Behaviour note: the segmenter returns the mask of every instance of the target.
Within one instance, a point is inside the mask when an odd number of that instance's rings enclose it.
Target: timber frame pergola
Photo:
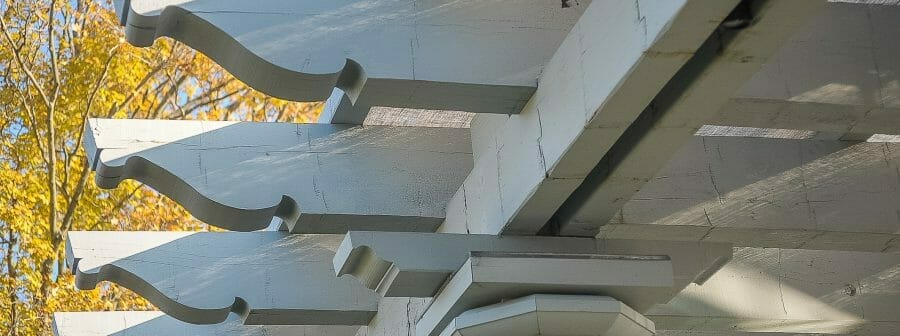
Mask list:
[[[297,101],[327,101],[318,124],[90,119],[84,143],[99,186],[113,189],[124,179],[139,180],[184,206],[196,218],[232,232],[71,232],[67,241],[67,260],[80,289],[93,289],[102,281],[117,282],[153,302],[162,312],[58,312],[53,325],[58,336],[165,335],[455,335],[776,335],[789,334],[893,335],[900,321],[900,103],[900,6],[894,1],[758,0],[587,0],[572,1],[488,0],[315,0],[115,0],[128,42],[144,47],[161,37],[174,38],[209,56],[241,80],[270,95]]]

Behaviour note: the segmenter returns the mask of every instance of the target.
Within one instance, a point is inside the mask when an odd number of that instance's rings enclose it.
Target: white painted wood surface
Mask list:
[[[150,186],[178,202],[196,217],[212,225],[236,231],[251,231],[267,227],[274,216],[281,218],[292,233],[343,233],[350,229],[365,230],[432,231],[444,220],[446,205],[471,168],[472,160],[468,129],[421,127],[353,126],[310,124],[91,119],[86,131],[85,145],[101,187],[114,188],[122,179],[135,179]]]
[[[783,139],[744,137],[695,137],[684,147],[673,155],[671,160],[602,228],[598,237],[614,239],[641,239],[648,237],[669,240],[730,242],[738,246],[769,247],[884,252],[900,252],[900,143],[857,142],[810,139]]]
[[[474,253],[440,291],[416,325],[416,336],[438,336],[451,321],[467,310],[501,302],[502,300],[543,293],[587,295],[601,295],[613,297],[640,312],[657,303],[668,301],[667,290],[673,285],[671,261],[667,257],[651,256],[556,255],[486,253]]]
[[[493,113],[518,113],[534,91],[542,68],[591,0],[584,0],[564,9],[559,2],[521,0],[509,1],[467,0],[367,1],[361,0],[313,1],[269,0],[250,2],[239,0],[117,0],[116,4],[130,43],[147,47],[159,36],[171,37],[204,53],[246,83],[270,95],[299,101],[322,101],[329,97],[335,87],[347,93],[354,105],[406,107]]]
[[[454,318],[440,335],[445,336],[495,336],[518,335],[564,336],[654,336],[654,323],[617,300],[608,297],[598,296],[564,295],[531,295],[526,297],[514,299],[500,303],[467,311]]]
[[[649,182],[616,212],[601,233],[601,237],[733,242],[753,246],[898,252],[895,212],[897,204],[892,145],[777,140],[756,145],[752,139],[727,139],[720,143],[688,144],[696,155],[680,156],[656,175],[641,175]],[[641,39],[625,33],[641,34],[640,28],[654,28],[655,10],[685,1],[660,3],[652,1],[604,1],[604,5],[623,5],[610,20],[592,20],[572,31],[569,53],[547,63],[539,90],[519,116],[480,116],[474,123],[476,170],[450,200],[450,212],[442,230],[454,232],[499,233],[527,233],[542,222],[581,181],[581,173],[593,167],[597,150],[616,141],[616,133],[632,122],[614,111],[641,112],[630,108],[648,102],[665,81],[687,51],[638,52],[635,63],[625,66],[611,60],[631,60],[616,53],[636,51],[628,43],[664,41],[683,32],[676,29],[657,38]],[[742,248],[734,261],[700,285],[692,285],[669,303],[649,310],[661,328],[704,330],[709,335],[732,335],[736,329],[748,333],[812,333],[871,335],[894,335],[900,326],[896,313],[898,254]],[[786,58],[766,64],[753,81],[727,103],[746,110],[733,113],[720,108],[706,123],[759,127],[798,128],[850,134],[894,131],[897,92],[893,75],[899,70],[893,56],[896,27],[890,10],[874,9],[863,11],[848,10],[815,23],[817,33],[793,41],[807,46],[790,49]],[[381,298],[379,313],[359,336],[411,334],[429,299]],[[444,104],[434,92],[463,93],[462,87],[425,87],[419,92],[391,82],[385,88],[415,95],[419,100],[403,101],[402,105]],[[357,88],[359,83],[341,83],[341,75],[327,74],[310,85],[326,96],[334,86]],[[478,107],[504,107],[523,102],[503,96],[476,100],[456,100]],[[407,256],[435,260],[453,260],[408,252],[412,249],[450,250],[433,243],[426,247],[396,244]],[[703,118],[672,121],[676,141]],[[261,223],[276,214],[290,219],[293,212],[271,210],[276,198],[266,211],[253,215]],[[299,93],[286,77],[266,77],[289,94]],[[189,16],[169,28],[196,25],[203,37],[209,27]],[[342,122],[356,123],[372,100],[356,99],[354,120]],[[265,75],[291,74],[264,64],[250,67]],[[596,26],[607,24],[624,29],[621,34],[596,34]],[[693,1],[696,10],[711,10],[726,3]],[[200,16],[271,15],[275,13],[222,13],[211,11]],[[376,253],[367,257],[415,266],[415,258],[400,262]],[[653,164],[664,165],[667,159],[662,155],[640,169],[654,170]],[[363,90],[356,98],[390,96]],[[175,1],[213,6],[230,2]],[[179,203],[206,202],[202,197],[179,199]],[[417,230],[421,227],[406,223],[389,227]],[[140,27],[131,25],[129,37],[141,36]],[[798,21],[794,14],[785,10],[785,22]],[[665,133],[660,142],[678,148]],[[584,81],[584,74],[610,82]],[[172,1],[148,1],[144,3],[177,5]],[[172,264],[173,252],[159,264]],[[678,259],[672,260],[677,283]],[[354,66],[338,64],[336,68],[354,70]],[[694,335],[683,331],[660,335]],[[699,32],[699,27],[686,27],[684,31]],[[610,118],[597,128],[598,118]],[[823,41],[825,35],[842,43]],[[619,77],[608,75],[617,71],[627,73]],[[710,26],[715,20],[695,21]],[[666,156],[676,152],[656,149]],[[354,73],[342,78],[360,79]],[[248,216],[250,208],[236,213]],[[257,76],[247,71],[242,78]],[[530,229],[516,231],[519,224]]]
[[[502,252],[525,253],[638,255],[664,255],[669,257],[673,265],[674,283],[668,295],[672,297],[691,282],[702,282],[703,278],[713,273],[731,258],[731,246],[727,244],[641,240],[598,240],[586,238],[504,236],[471,234],[419,233],[387,232],[348,232],[334,258],[334,268],[339,276],[352,275],[365,285],[385,296],[406,296],[421,297],[434,296],[450,276],[475,252]]]
[[[825,0],[797,0],[793,1],[765,1],[758,5],[753,24],[742,30],[725,34],[723,40],[710,40],[703,48],[703,52],[689,63],[683,72],[655,98],[654,106],[641,116],[608,151],[601,153],[605,158],[560,208],[556,216],[555,231],[562,235],[574,236],[595,235],[636,192],[659,171],[675,151],[692,138],[693,134],[729,100],[794,34],[804,28],[812,17],[816,16],[825,5]]]
[[[53,331],[55,336],[353,336],[360,327],[342,326],[248,326],[241,324],[240,318],[235,315],[230,316],[224,323],[213,325],[198,325],[186,323],[168,316],[161,312],[149,311],[111,311],[109,312],[73,312],[55,313],[53,319]]]
[[[332,267],[332,258],[343,236],[337,235],[306,235],[277,232],[229,233],[151,232],[69,232],[67,246],[67,261],[75,274],[77,288],[94,289],[100,281],[110,281],[131,289],[174,318],[194,324],[211,324],[224,322],[231,312],[240,315],[245,325],[366,325],[377,311],[378,295],[355,280],[337,278]]]
[[[896,315],[896,306],[900,299],[900,284],[897,280],[900,254],[761,248],[736,248],[734,259],[702,285],[691,285],[668,303],[651,308],[645,315],[656,323],[658,336],[781,336],[792,335],[895,336],[900,327],[900,315]],[[415,333],[415,324],[429,304],[428,299],[390,298],[381,299],[380,312],[369,326],[360,331],[356,336],[391,336]]]
[[[893,336],[900,325],[895,306],[900,300],[900,282],[896,281],[897,268],[900,263],[900,254],[751,248],[737,248],[734,259],[702,285],[692,285],[667,304],[654,307],[646,315],[658,325],[658,335],[675,336],[712,336],[716,335],[739,336],[815,334],[883,336]],[[368,327],[363,327],[359,335],[383,336],[413,333],[416,321],[428,303],[428,299],[384,298],[379,306],[380,313]],[[169,323],[164,319],[156,319],[142,327],[141,321],[152,319],[159,312],[140,312],[136,314],[153,314],[139,319],[104,319],[107,323],[100,323],[90,317],[104,318],[99,315],[67,319],[66,329],[92,333],[70,335],[75,336],[155,336],[160,334],[146,331],[145,327],[153,327],[152,331],[161,330]],[[200,333],[190,333],[195,327],[169,318],[173,323],[180,323],[182,327],[164,335],[180,335],[177,330],[186,330],[190,336],[206,336]],[[127,325],[133,334],[101,333]],[[267,326],[267,331],[276,335],[272,330],[292,330],[302,326],[280,327]],[[80,313],[85,314],[134,314],[130,313]],[[226,328],[227,324],[203,327]],[[328,336],[334,332],[330,326]],[[239,328],[262,328],[245,326]]]
[[[749,248],[736,248],[733,260],[701,286],[691,285],[668,303],[654,308],[643,314],[655,322],[658,330],[686,330],[705,331],[708,335],[731,332],[746,332],[750,335],[769,335],[765,333],[783,333],[779,335],[811,334],[885,336],[895,335],[900,327],[900,316],[897,312],[897,305],[900,301],[900,253],[879,253]],[[674,331],[662,335],[681,335]]]
[[[431,298],[415,298],[385,297],[380,300],[379,305],[379,312],[373,319],[368,326],[362,327],[358,332],[356,336],[388,336],[405,335],[410,336],[415,334],[416,322],[431,302]]]
[[[739,1],[733,0],[689,0],[655,1],[614,0],[593,2],[588,8],[545,67],[537,91],[519,115],[511,116],[478,115],[472,123],[472,136],[476,162],[472,172],[455,197],[458,201],[449,209],[444,231],[481,233],[532,234],[538,231],[601,158],[603,154],[650,102],[655,95],[690,58]]]
[[[823,132],[833,132],[851,139],[865,139],[869,133],[897,133],[898,100],[900,85],[896,74],[900,73],[898,58],[896,19],[900,13],[900,8],[887,6],[867,6],[829,3],[822,15],[811,20],[807,26],[799,31],[735,95],[728,103],[706,122],[718,125],[806,129]],[[494,136],[495,130],[510,127],[512,119],[494,118],[480,115],[473,123],[473,138],[476,160],[472,175],[451,200],[447,219],[440,231],[488,233],[499,232],[496,224],[504,221],[515,205],[500,204],[514,198],[515,193],[501,193],[501,187],[509,189],[504,181],[516,181],[517,185],[529,184],[535,178],[544,185],[558,186],[545,191],[565,193],[575,188],[569,180],[547,178],[541,169],[518,170],[510,175],[498,174],[497,147],[529,146],[554,134],[547,127],[548,121],[559,120],[560,116],[541,118],[542,126],[528,128],[536,130],[533,138],[519,140],[517,144],[507,143]],[[528,204],[526,208],[538,213],[553,212],[551,199],[541,198],[541,189],[527,189],[537,201]],[[521,162],[505,166],[526,166],[523,162],[537,162],[533,158],[552,152],[545,147],[537,147]],[[590,156],[597,147],[595,143],[574,158]],[[881,158],[874,156],[860,159],[875,163]],[[830,245],[840,249],[855,249],[859,247],[846,246]],[[738,238],[742,241],[756,241],[756,237]],[[851,225],[842,231],[851,232],[857,229]],[[894,206],[880,210],[876,213],[889,212]],[[572,80],[560,82],[566,84],[579,83]],[[677,149],[673,149],[661,157],[667,157]],[[824,169],[820,174],[827,175],[832,173]],[[580,91],[570,88],[559,92]],[[796,245],[773,245],[790,248]]]
[[[738,97],[732,99],[712,117],[706,120],[705,124],[775,129],[807,130],[816,132],[834,134],[846,139],[864,140],[874,134],[882,134],[895,135],[900,134],[900,107],[886,107],[787,100],[779,99]]]

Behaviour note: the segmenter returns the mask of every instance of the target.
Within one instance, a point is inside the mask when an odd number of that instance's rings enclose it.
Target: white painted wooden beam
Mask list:
[[[351,124],[362,125],[365,121],[372,107],[373,106],[363,106],[362,102],[354,104],[350,96],[344,93],[341,89],[335,88],[324,104],[323,110],[319,116],[317,122],[327,124]]]
[[[337,278],[332,267],[334,252],[343,237],[339,235],[294,235],[278,232],[226,233],[152,232],[72,232],[68,234],[67,261],[76,276],[76,286],[81,289],[93,289],[101,281],[111,281],[134,291],[174,318],[194,324],[211,324],[223,322],[231,312],[241,315],[244,325],[366,325],[377,311],[378,296],[355,280]]]
[[[900,315],[896,314],[900,293],[900,284],[897,280],[900,253],[869,253],[836,251],[748,248],[738,248],[732,261],[701,285],[691,285],[668,303],[651,308],[645,315],[655,322],[658,336],[794,336],[798,335],[895,336],[900,327]],[[379,336],[414,334],[416,322],[431,302],[427,299],[394,298],[386,297],[381,299],[379,312],[362,335]]]
[[[446,205],[471,168],[472,160],[468,129],[421,127],[351,126],[311,124],[90,119],[84,143],[95,171],[98,185],[112,189],[123,179],[135,179],[150,186],[178,202],[196,217],[212,225],[236,231],[251,231],[267,227],[274,216],[281,218],[292,233],[342,233],[350,229],[367,230],[433,231],[444,219]]]
[[[729,331],[707,331],[685,330],[658,330],[656,336],[797,336],[804,335],[804,333],[794,332],[785,333],[769,332],[751,332]],[[864,333],[860,334],[852,333],[834,333],[830,334],[816,333],[811,333],[811,336],[833,335],[836,336],[856,336],[860,335],[873,336],[894,336],[889,333]]]
[[[731,261],[702,285],[691,285],[667,304],[657,306],[643,314],[654,321],[658,330],[687,330],[704,331],[711,335],[730,332],[747,332],[746,336],[757,335],[835,334],[844,335],[891,336],[900,328],[900,317],[897,313],[897,306],[900,302],[900,253],[875,253],[753,248],[737,248]],[[674,332],[660,335],[682,335]]]
[[[900,45],[894,43],[900,36],[894,25],[900,16],[900,6],[871,6],[849,3],[828,3],[823,14],[810,20],[806,28],[794,35],[774,57],[736,93],[735,97],[858,106],[878,112],[879,108],[900,108],[900,85],[896,75],[900,69]],[[828,117],[835,111],[825,110],[823,116]],[[820,121],[814,118],[810,123],[814,125]]]
[[[384,296],[398,296],[425,297],[434,296],[450,276],[475,252],[638,255],[665,255],[672,261],[674,274],[674,284],[668,293],[672,297],[691,282],[701,282],[731,258],[731,246],[727,244],[641,240],[598,240],[586,238],[536,237],[465,234],[382,232],[358,232],[350,231],[346,236],[334,258],[334,268],[339,276],[352,275],[369,288],[375,290]]]
[[[727,242],[740,246],[794,248],[883,252],[900,252],[900,143],[853,142],[810,139],[783,139],[740,137],[694,137],[609,221],[601,229],[598,237],[609,239],[645,239],[649,237],[665,240]]]
[[[668,301],[667,290],[673,286],[672,264],[668,257],[662,256],[565,255],[561,254],[515,254],[475,252],[444,286],[416,325],[416,336],[435,336],[440,334],[452,320],[467,310],[501,302],[502,300],[543,293],[611,296],[640,312],[656,303]]]
[[[478,115],[472,123],[473,145],[476,161],[473,171],[455,197],[454,206],[448,209],[448,219],[442,231],[454,232],[533,234],[539,230],[602,157],[605,152],[649,103],[656,94],[694,54],[697,49],[714,31],[739,1],[699,0],[647,1],[614,0],[592,2],[544,69],[536,92],[520,114],[513,116]]]
[[[232,315],[224,323],[213,325],[196,325],[183,322],[157,311],[111,311],[109,312],[75,312],[55,313],[53,319],[53,331],[55,336],[236,336],[294,336],[301,335],[354,336],[359,328],[350,326],[244,326],[236,315]]]
[[[567,336],[604,336],[608,335],[627,336],[653,336],[655,328],[653,322],[636,312],[626,305],[612,298],[600,296],[570,295],[543,295],[539,294],[515,299],[484,307],[468,310],[452,320],[440,335],[445,336],[495,336],[518,335]]]
[[[298,101],[322,101],[330,96],[334,87],[346,92],[353,107],[387,106],[509,114],[518,112],[533,93],[542,68],[590,1],[584,0],[564,9],[559,2],[465,0],[387,1],[340,0],[298,1],[270,0],[251,2],[240,0],[211,1],[189,0],[116,0],[129,43],[148,47],[159,36],[171,37],[203,52],[243,81],[269,95]]]
[[[900,295],[900,284],[897,280],[900,254],[780,249],[736,248],[734,259],[702,285],[691,285],[668,303],[651,308],[645,315],[655,322],[658,336],[742,336],[839,335],[894,336],[900,327],[900,315],[895,314]],[[379,330],[370,330],[370,334],[378,334]],[[413,315],[410,322],[414,322],[417,316]]]
[[[765,64],[794,33],[806,25],[807,19],[816,15],[825,4],[823,0],[798,0],[794,1],[756,1],[752,25],[740,31],[722,31],[722,37],[710,39],[692,60],[654,100],[653,104],[628,129],[605,154],[604,158],[578,188],[560,208],[548,231],[569,236],[594,236],[636,192],[659,171],[675,151],[692,138],[697,129],[724,106],[732,95]]]
[[[895,135],[900,134],[900,108],[892,107],[840,104],[756,98],[733,98],[712,117],[706,120],[705,124],[714,125],[778,129],[804,130],[835,134],[842,138],[850,140],[864,140],[874,134],[884,134]]]

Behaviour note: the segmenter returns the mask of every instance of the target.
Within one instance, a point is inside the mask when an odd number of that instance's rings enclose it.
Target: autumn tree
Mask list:
[[[150,48],[136,48],[125,43],[111,4],[96,0],[6,0],[0,7],[0,176],[0,318],[0,335],[46,335],[50,333],[51,312],[59,311],[149,309],[148,304],[126,290],[110,285],[94,291],[75,292],[71,275],[64,262],[64,241],[69,230],[201,230],[205,227],[172,202],[150,189],[133,182],[124,183],[115,190],[100,190],[91,182],[93,178],[81,144],[82,131],[88,117],[241,120],[306,122],[316,117],[321,104],[298,104],[272,99],[247,87],[202,55],[183,45],[163,38]]]

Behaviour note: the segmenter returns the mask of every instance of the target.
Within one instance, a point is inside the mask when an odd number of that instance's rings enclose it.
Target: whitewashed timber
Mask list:
[[[658,239],[688,241],[720,241],[742,246],[881,252],[900,252],[900,143],[891,143],[819,140],[813,132],[793,132],[784,134],[813,137],[809,139],[758,137],[695,137],[677,152],[667,164],[634,195],[600,231],[599,237],[610,239],[643,239],[654,236]]]
[[[704,122],[709,125],[721,125],[770,129],[804,130],[837,135],[840,138],[848,140],[865,140],[875,134],[900,135],[900,107],[873,106],[807,101],[793,101],[784,99],[738,97],[733,98],[714,115]]]
[[[218,227],[239,231],[250,231],[266,228],[274,217],[281,218],[289,231],[296,233],[343,233],[350,229],[365,230],[432,231],[443,221],[447,202],[461,184],[472,164],[468,130],[451,128],[362,126],[310,124],[91,119],[86,130],[86,148],[101,187],[112,188],[125,179],[135,179],[148,185],[177,201],[196,217]]]
[[[161,312],[149,311],[117,311],[113,312],[71,312],[54,314],[53,323],[53,331],[55,336],[318,336],[354,336],[360,327],[342,326],[247,326],[242,324],[239,317],[232,315],[224,323],[213,325],[197,325],[183,322],[168,316]]]
[[[388,106],[510,114],[518,112],[534,91],[543,65],[551,56],[590,0],[580,0],[583,5],[563,10],[558,2],[521,0],[507,1],[468,0],[384,1],[345,0],[333,1],[304,1],[274,0],[250,2],[241,0],[193,1],[147,0],[116,0],[129,43],[148,47],[157,37],[171,37],[206,54],[243,81],[272,96],[301,101],[321,101],[333,95],[351,102],[348,118],[360,124],[370,106]]]
[[[200,324],[223,323],[231,312],[240,315],[245,325],[338,325],[357,326],[366,325],[377,311],[378,296],[352,279],[338,279],[332,267],[334,253],[342,239],[342,235],[308,235],[267,232],[240,233],[236,232],[197,233],[185,232],[70,232],[67,243],[67,261],[75,274],[78,289],[94,289],[100,281],[114,282],[140,294],[167,314],[185,322]]]
[[[654,307],[644,315],[656,323],[658,336],[770,336],[803,335],[894,336],[900,327],[900,318],[892,308],[900,298],[900,282],[896,281],[897,268],[900,263],[900,254],[763,248],[736,248],[733,259],[701,285],[691,285],[667,304]],[[380,306],[380,311],[367,330],[361,330],[357,336],[383,336],[412,333],[416,322],[430,303],[426,300],[403,298],[385,298],[381,301],[393,299],[390,303]]]
[[[571,335],[588,336],[622,335],[637,336],[653,336],[655,330],[653,322],[616,300],[608,297],[576,295],[533,295],[516,299],[467,311],[451,321],[439,336],[491,336],[524,335],[561,336]]]
[[[477,112],[470,135],[446,134],[468,166],[455,179],[457,186],[379,186],[388,198],[375,201],[355,185],[324,194],[319,214],[328,224],[305,222],[299,197],[283,207],[285,193],[251,190],[268,204],[244,208],[223,206],[225,217],[214,206],[192,213],[217,225],[233,225],[246,231],[278,216],[292,232],[350,232],[330,249],[329,274],[375,298],[373,313],[355,336],[436,335],[505,335],[521,329],[554,335],[549,322],[558,317],[569,326],[584,327],[603,318],[588,306],[598,300],[541,310],[539,302],[558,302],[544,294],[593,277],[622,278],[638,268],[577,267],[570,253],[668,258],[672,272],[638,277],[643,283],[658,282],[653,298],[635,298],[627,290],[592,292],[586,286],[566,293],[603,295],[632,306],[655,324],[659,336],[765,336],[805,334],[893,336],[900,327],[898,265],[900,177],[895,148],[900,130],[900,46],[900,7],[836,4],[821,0],[716,1],[710,0],[612,0],[527,3],[481,1],[342,1],[333,2],[165,0],[119,1],[129,41],[145,45],[159,36],[172,36],[199,49],[259,90],[296,100],[329,98],[322,124],[359,124],[382,105],[403,110],[406,119],[425,108]],[[239,166],[238,154],[267,162],[241,175],[279,187],[301,184],[283,179],[278,164],[246,148],[270,144],[262,131],[246,129],[214,149],[225,154],[182,171],[214,178],[222,196],[240,179],[222,173],[220,161]],[[444,198],[423,209],[441,209],[412,223],[403,221],[419,202],[393,213],[370,205],[415,191]],[[386,27],[429,28],[425,38],[398,49],[377,39],[398,37],[377,30]],[[171,163],[194,154],[179,139],[163,139],[146,147],[185,147],[141,164]],[[387,161],[372,151],[369,161],[335,173],[343,179],[370,178],[369,165]],[[182,182],[180,192],[165,192],[188,207],[211,199]],[[264,249],[241,266],[252,271],[269,270],[264,256],[303,252]],[[754,8],[747,28],[719,25],[748,2]],[[169,252],[159,262],[170,264],[196,251],[229,250],[228,243],[210,242],[185,254]],[[298,274],[292,283],[262,283],[282,295],[307,287]],[[495,262],[470,266],[472,273],[497,275],[493,282],[464,276],[469,255]],[[388,82],[369,69],[392,71],[407,66],[417,74]],[[436,153],[406,150],[407,146],[389,147],[409,155],[395,161],[409,165]],[[408,132],[409,120],[382,122],[385,137]],[[140,171],[144,180],[175,179],[160,169]],[[531,75],[507,81],[484,68],[502,63],[495,71]],[[351,137],[345,147],[370,149],[369,137]],[[408,142],[443,147],[448,144],[424,135]],[[508,252],[547,254],[538,263]],[[520,43],[536,50],[493,53]],[[310,327],[308,335],[333,335],[332,330]],[[152,151],[122,142],[115,150]],[[329,49],[344,41],[376,36],[360,43]],[[533,237],[536,232],[590,237]],[[214,289],[206,296],[233,298],[233,294]],[[653,334],[652,327],[615,334]],[[325,63],[309,56],[327,48]],[[202,287],[171,281],[187,292]],[[545,33],[559,38],[522,42]],[[422,52],[445,42],[439,55]],[[298,22],[325,28],[296,30]],[[170,130],[149,128],[143,134],[164,134]],[[546,28],[564,22],[568,25],[553,33]],[[435,18],[463,24],[433,25]],[[276,60],[284,50],[303,50]],[[404,25],[389,20],[410,17]],[[535,71],[514,71],[530,64]]]
[[[536,237],[463,234],[383,232],[348,232],[334,258],[334,268],[339,276],[351,275],[358,279],[366,286],[385,296],[427,297],[434,296],[445,283],[452,273],[457,271],[472,253],[486,252],[499,253],[536,253],[565,255],[570,254],[638,255],[666,255],[673,265],[673,283],[667,295],[672,297],[692,282],[702,282],[730,259],[732,250],[730,244],[639,240],[599,240],[588,238],[560,237]]]
[[[561,235],[595,236],[601,226],[612,219],[616,211],[651,179],[668,160],[704,123],[727,103],[729,98],[767,62],[793,34],[799,31],[825,6],[825,2],[814,0],[763,1],[758,10],[759,18],[749,27],[735,33],[727,32],[718,40],[709,40],[703,49],[661,93],[655,99],[653,104],[604,155],[602,162],[588,175],[580,186],[561,207],[553,224]]]
[[[694,330],[712,333],[745,332],[747,336],[762,335],[784,335],[811,334],[877,336],[895,335],[900,328],[900,317],[894,308],[900,300],[900,282],[897,277],[900,266],[900,253],[880,253],[749,248],[736,248],[733,259],[702,285],[691,285],[667,304],[657,306],[644,314],[656,323],[658,330]]]
[[[462,266],[447,283],[416,324],[416,336],[438,336],[452,320],[467,310],[484,306],[492,303],[539,293],[595,295],[608,295],[616,298],[639,312],[645,310],[654,304],[668,301],[669,288],[674,285],[671,259],[665,256],[623,256],[582,254],[576,255],[475,252]]]
[[[739,1],[682,0],[651,3],[617,0],[592,3],[546,65],[537,90],[520,114],[514,117],[481,115],[472,120],[472,136],[475,165],[456,197],[465,201],[451,203],[445,230],[452,230],[463,221],[480,224],[469,228],[475,233],[533,234],[540,230],[562,203],[601,158],[606,144],[611,145],[650,102],[657,93],[693,55]],[[589,127],[593,123],[607,127]]]
[[[885,6],[866,6],[832,3],[806,27],[799,30],[775,56],[735,94],[733,99],[706,121],[717,125],[788,128],[847,134],[849,139],[864,139],[873,133],[897,134],[897,111],[899,92],[895,74],[900,70],[900,64],[895,61],[900,50],[893,42],[897,34],[895,24],[900,8]],[[555,134],[548,126],[564,117],[557,114],[552,117],[543,117],[530,136],[521,131],[511,132],[531,138],[517,140],[518,144],[504,144],[493,131],[512,123],[498,117],[478,116],[473,123],[473,140],[476,162],[473,172],[451,201],[447,220],[441,230],[447,232],[495,233],[500,229],[494,226],[518,205],[499,204],[524,193],[514,192],[509,198],[501,193],[501,188],[512,189],[501,181],[517,180],[519,187],[528,176],[538,177],[550,185],[563,186],[565,179],[555,179],[540,169],[520,170],[508,176],[503,176],[504,169],[498,169],[495,152],[498,147],[526,147],[539,144],[533,151],[511,167],[529,166],[526,162],[539,162],[552,151],[543,143]],[[541,214],[534,227],[541,227],[557,210],[542,207],[550,203],[541,198],[539,202],[519,206]],[[572,156],[578,158],[589,157],[599,142],[587,141],[586,152]],[[660,150],[654,160],[667,160],[676,149]],[[577,87],[552,92],[559,94],[583,90]],[[571,85],[579,84],[575,77],[559,83]],[[541,194],[539,189],[534,189],[525,194],[535,197]],[[880,159],[859,157],[874,163]],[[572,94],[565,102],[580,98]],[[526,111],[515,119],[527,118]],[[574,190],[578,183],[574,184],[564,190]],[[797,25],[795,16],[788,20]],[[705,98],[706,93],[697,95]]]

